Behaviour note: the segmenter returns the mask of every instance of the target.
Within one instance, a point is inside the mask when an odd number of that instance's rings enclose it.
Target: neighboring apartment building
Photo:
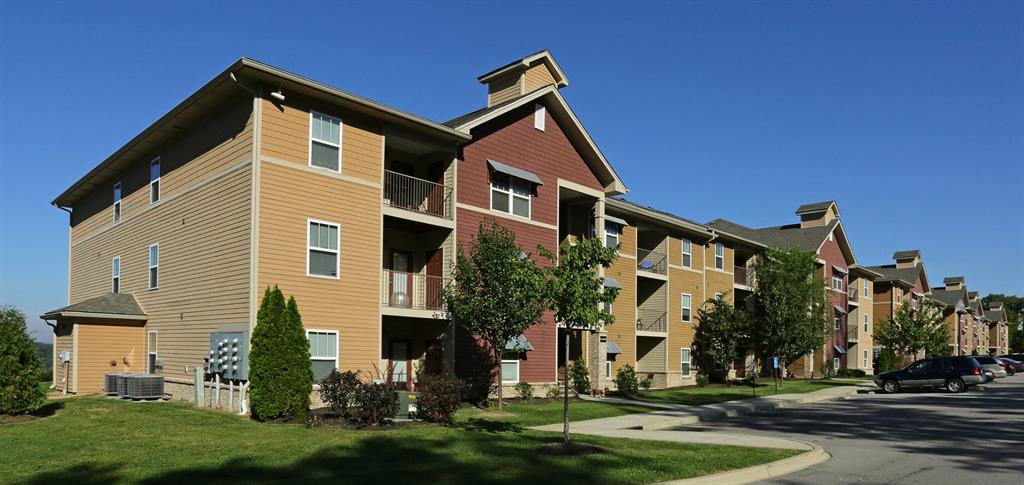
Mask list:
[[[883,325],[891,319],[902,304],[922,297],[929,296],[931,292],[921,252],[915,250],[897,251],[893,254],[894,264],[871,266],[865,268],[881,275],[874,280],[872,291],[872,315],[869,319],[876,328]],[[881,347],[873,347],[872,359],[876,356]]]
[[[995,355],[1005,355],[1009,353],[1009,329],[1005,311],[1002,302],[990,302],[985,313],[989,328],[989,353]]]
[[[944,279],[944,286],[932,288],[930,298],[943,305],[943,321],[948,329],[950,353],[954,355],[969,355],[976,349],[973,345],[973,338],[971,334],[972,318],[969,311],[970,301],[963,277],[948,277]]]
[[[882,276],[870,269],[858,266],[851,244],[840,220],[840,213],[835,200],[801,205],[794,213],[801,218],[799,224],[793,224],[755,229],[723,219],[717,219],[708,223],[709,227],[766,245],[783,249],[796,248],[817,253],[824,280],[827,284],[829,301],[832,305],[833,322],[822,349],[787,364],[788,371],[797,377],[820,376],[823,363],[831,363],[836,369],[864,367],[863,348],[861,326],[851,332],[853,318],[857,319],[859,325],[863,315],[861,295],[851,285],[851,280],[863,288],[863,281]],[[850,355],[850,348],[858,351],[860,355]]]

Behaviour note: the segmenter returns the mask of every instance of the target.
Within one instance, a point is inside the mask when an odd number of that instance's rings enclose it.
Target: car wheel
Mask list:
[[[962,379],[956,378],[947,380],[945,388],[952,393],[958,393],[966,391],[966,386]]]
[[[900,386],[896,381],[892,380],[885,380],[882,385],[882,390],[887,394],[893,394],[899,392]]]

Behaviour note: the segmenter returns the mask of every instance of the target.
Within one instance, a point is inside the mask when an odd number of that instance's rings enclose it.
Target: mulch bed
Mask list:
[[[358,431],[383,431],[401,429],[436,426],[435,424],[422,421],[410,420],[396,420],[384,425],[369,426],[353,423],[343,417],[334,413],[329,407],[314,409],[310,411],[311,417],[317,426],[325,426],[335,428]]]
[[[31,415],[0,415],[0,424],[9,424],[32,421],[34,420],[41,419],[40,417]]]

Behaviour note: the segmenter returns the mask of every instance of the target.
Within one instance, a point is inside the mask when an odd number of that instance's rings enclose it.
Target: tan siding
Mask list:
[[[516,98],[522,94],[521,75],[517,74],[502,79],[493,81],[488,84],[488,106],[492,106]]]
[[[555,81],[548,68],[543,62],[537,65],[528,69],[525,73],[524,79],[525,87],[525,92],[529,93],[540,88],[555,84]]]
[[[78,393],[90,393],[101,392],[104,387],[104,375],[109,372],[145,372],[147,363],[147,354],[144,328],[140,326],[130,326],[88,323],[79,325],[79,354],[76,359],[78,367]]]
[[[669,294],[670,292],[668,325],[669,331],[669,348],[676,353],[683,347],[692,347],[693,340],[699,317],[699,312],[703,305],[703,275],[696,272],[672,268],[669,272]],[[692,294],[692,318],[690,322],[683,322],[681,318],[682,293]],[[670,354],[669,370],[678,370],[677,361],[679,356]]]
[[[638,359],[636,368],[637,372],[652,373],[658,373],[665,372],[666,363],[667,339],[663,338],[645,337],[637,337],[637,345]]]
[[[372,370],[379,357],[380,300],[379,296],[381,236],[381,197],[380,190],[327,175],[310,172],[301,168],[263,162],[261,169],[260,192],[258,284],[260,293],[270,285],[278,285],[286,295],[295,295],[306,328],[338,330],[340,343],[339,366],[344,370]],[[340,279],[331,279],[307,276],[307,217],[340,225]]]
[[[614,377],[619,368],[626,363],[636,368],[636,328],[635,323],[637,318],[636,305],[636,262],[634,258],[625,256],[635,256],[636,248],[636,227],[624,227],[620,242],[620,255],[606,271],[605,275],[616,279],[623,286],[612,308],[615,318],[615,322],[606,328],[609,340],[613,341],[621,348],[622,352],[612,363],[611,376]]]
[[[53,351],[55,356],[54,382],[57,389],[61,390],[74,391],[71,387],[71,380],[73,376],[73,368],[74,362],[72,326],[69,322],[59,323],[55,332],[55,343]],[[63,351],[67,351],[71,359],[69,362],[63,364],[59,362],[59,354]]]

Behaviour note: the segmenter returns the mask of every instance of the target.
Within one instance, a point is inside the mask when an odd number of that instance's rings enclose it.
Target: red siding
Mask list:
[[[826,262],[826,283],[831,289],[831,277],[834,265],[848,272],[848,264],[835,237],[830,240],[826,239],[818,252],[820,258]],[[847,336],[848,326],[847,315],[843,315],[841,319],[840,328],[826,344],[825,356],[830,363],[835,356],[834,344],[846,349],[848,347]],[[840,292],[829,292],[832,304],[848,310],[848,295],[846,291]],[[849,279],[847,274],[843,276],[843,289],[848,290]],[[846,354],[839,356],[842,368],[846,368]]]

